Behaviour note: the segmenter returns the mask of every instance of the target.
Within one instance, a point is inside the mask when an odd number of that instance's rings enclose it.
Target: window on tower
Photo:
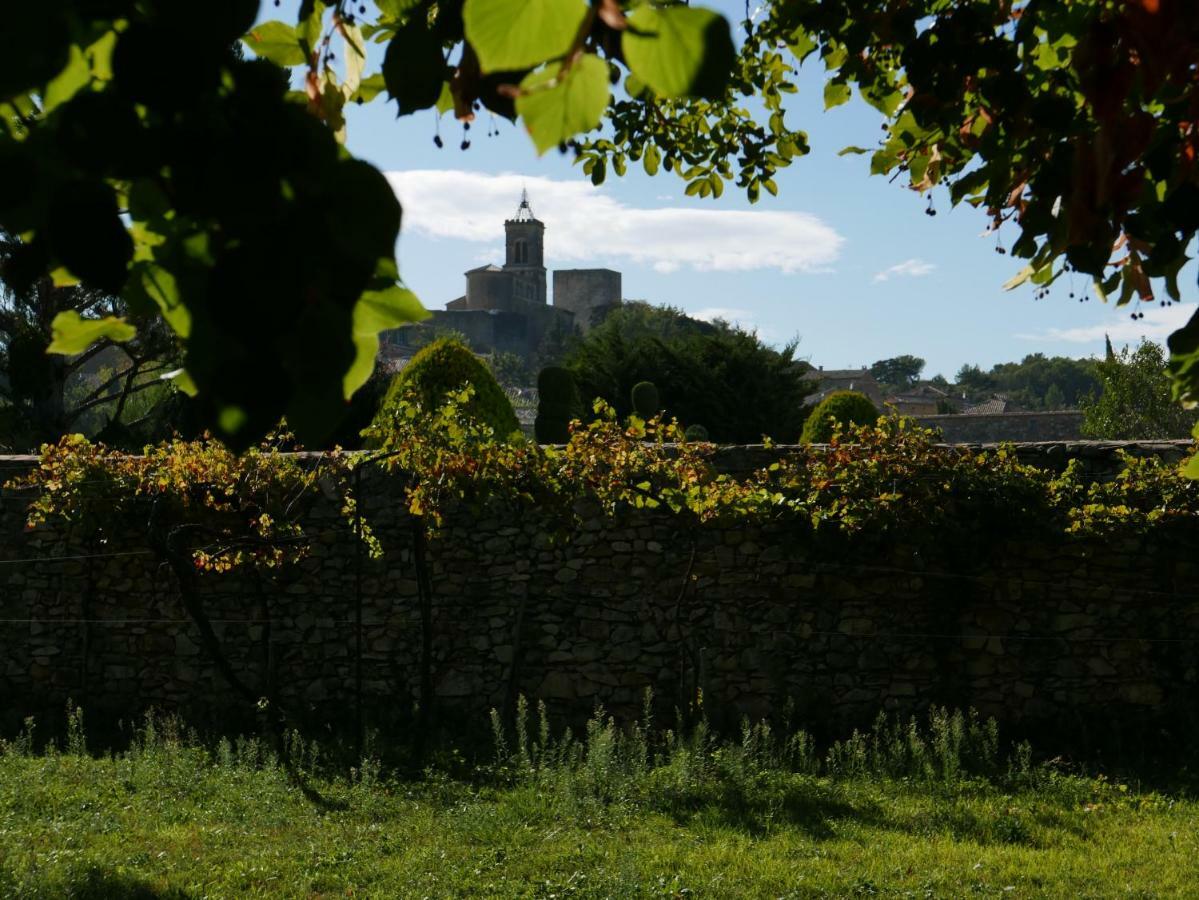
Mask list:
[[[528,264],[528,245],[524,240],[516,242],[514,250],[514,257],[517,264]]]

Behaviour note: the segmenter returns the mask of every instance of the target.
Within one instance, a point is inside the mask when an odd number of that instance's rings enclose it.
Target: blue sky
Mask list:
[[[753,206],[732,186],[717,200],[684,197],[682,179],[663,171],[651,179],[636,165],[596,189],[569,158],[552,153],[539,158],[520,127],[484,116],[471,125],[469,150],[460,150],[462,126],[429,110],[400,120],[384,97],[349,112],[348,148],[388,173],[406,210],[399,254],[402,277],[432,309],[462,294],[464,271],[486,261],[502,262],[502,220],[516,209],[522,183],[528,186],[534,209],[547,225],[547,265],[551,268],[606,266],[622,271],[625,297],[673,305],[705,318],[719,313],[754,328],[770,343],[799,338],[799,355],[830,369],[866,365],[880,358],[911,352],[928,360],[926,375],[942,373],[951,378],[965,362],[988,366],[1036,352],[1084,357],[1102,352],[1105,331],[1120,345],[1146,336],[1159,340],[1187,319],[1198,296],[1193,262],[1183,271],[1183,306],[1144,308],[1145,317],[1137,321],[1092,297],[1086,304],[1067,296],[1090,294],[1086,279],[1060,280],[1047,299],[1035,301],[1031,290],[1002,291],[1001,285],[1020,268],[1015,259],[995,253],[995,235],[980,236],[987,224],[983,214],[967,206],[951,209],[944,195],[934,195],[937,216],[924,215],[927,199],[868,173],[868,157],[836,155],[847,144],[870,146],[879,136],[879,115],[857,100],[829,112],[823,111],[821,70],[811,61],[798,76],[800,90],[787,107],[787,124],[807,130],[813,152],[778,174],[779,197],[765,195]],[[736,22],[745,6],[735,0],[707,0]],[[264,4],[263,15],[292,21],[294,3],[277,9]],[[433,145],[438,123],[445,149]]]

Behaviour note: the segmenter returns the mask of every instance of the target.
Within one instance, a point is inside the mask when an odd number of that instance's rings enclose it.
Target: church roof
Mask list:
[[[504,271],[502,267],[494,264],[487,264],[467,271],[467,272],[463,274],[469,275],[473,273],[486,271],[491,272],[500,272]]]

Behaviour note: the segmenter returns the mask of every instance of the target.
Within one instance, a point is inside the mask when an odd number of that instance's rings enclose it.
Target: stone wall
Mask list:
[[[535,514],[498,510],[489,515],[459,515],[427,549],[434,593],[429,611],[433,684],[438,715],[482,723],[486,711],[521,694],[547,701],[553,713],[578,720],[600,702],[617,715],[637,715],[648,687],[666,716],[702,689],[706,711],[719,722],[777,713],[790,703],[809,724],[839,726],[869,720],[878,710],[917,711],[934,702],[976,708],[1022,729],[1056,725],[1074,732],[1107,720],[1173,722],[1195,718],[1199,682],[1199,556],[1191,546],[1160,538],[1101,545],[1061,537],[1047,543],[988,531],[939,535],[921,550],[901,542],[819,543],[786,528],[706,527],[690,534],[664,516],[591,517],[569,543],[555,543]],[[25,714],[57,715],[69,697],[84,705],[92,722],[131,718],[150,706],[180,710],[194,721],[244,726],[255,706],[230,690],[204,651],[165,567],[132,538],[99,546],[67,545],[56,533],[21,533],[23,499],[5,491],[0,511],[0,727],[10,732]],[[419,692],[422,633],[411,522],[397,502],[396,485],[376,474],[364,484],[365,510],[386,545],[380,561],[363,560],[331,509],[314,510],[314,527],[321,535],[312,558],[274,580],[241,575],[203,579],[204,603],[229,660],[254,693],[275,694],[289,709],[315,722],[346,722],[361,701],[367,721],[384,728],[408,718]],[[725,468],[736,468],[770,450],[731,447],[722,453]],[[1112,445],[1088,445],[1097,472],[1111,467]],[[6,475],[28,463],[0,459]],[[1174,445],[1151,445],[1139,452],[1171,453]],[[1042,448],[1029,456],[1057,462]]]
[[[939,429],[945,441],[952,443],[985,443],[1006,441],[1019,442],[1067,441],[1080,439],[1083,414],[1077,410],[1039,412],[1016,412],[989,414],[971,414],[967,413],[917,416],[917,421],[924,427]]]

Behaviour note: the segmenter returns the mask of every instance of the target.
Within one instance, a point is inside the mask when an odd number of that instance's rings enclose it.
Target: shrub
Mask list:
[[[643,419],[649,419],[661,412],[660,397],[657,387],[651,382],[643,381],[634,385],[631,394],[632,409],[636,415]]]
[[[687,427],[685,431],[685,437],[687,441],[694,442],[704,442],[709,441],[709,435],[708,430],[702,425],[694,424]]]
[[[831,438],[835,429],[835,422],[844,425],[873,425],[880,415],[872,402],[863,394],[852,391],[838,391],[831,394],[818,404],[807,419],[802,432],[801,443],[827,443]]]
[[[463,409],[464,414],[492,428],[498,438],[504,438],[519,430],[519,424],[511,403],[486,365],[458,339],[446,337],[434,341],[420,350],[403,370],[393,378],[374,424],[385,426],[399,401],[407,395],[414,395],[424,409],[430,412],[443,404],[448,394],[468,384],[473,387],[473,395]]]
[[[577,388],[573,374],[567,369],[557,366],[544,368],[538,375],[539,406],[534,428],[538,443],[555,444],[566,443],[569,438],[569,422],[581,414],[581,406]]]

